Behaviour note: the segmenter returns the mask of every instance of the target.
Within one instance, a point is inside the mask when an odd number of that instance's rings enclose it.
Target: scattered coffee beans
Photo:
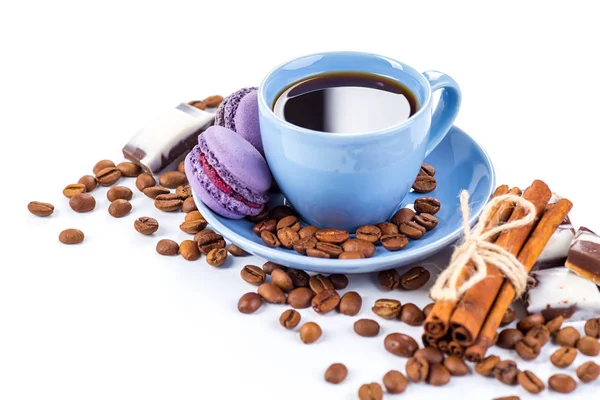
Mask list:
[[[520,330],[512,328],[508,328],[500,332],[496,345],[501,348],[506,349],[514,349],[516,344],[521,341],[524,335]]]
[[[108,190],[107,195],[107,199],[111,202],[112,202],[118,199],[131,200],[133,195],[133,192],[128,187],[122,186],[115,186]]]
[[[208,108],[215,108],[219,106],[223,100],[224,100],[222,96],[218,95],[211,95],[213,96],[209,96],[202,101]]]
[[[350,235],[348,231],[337,229],[330,228],[326,229],[322,229],[315,232],[315,238],[320,242],[324,242],[337,244],[341,244],[349,240]]]
[[[141,174],[142,170],[140,166],[131,162],[125,161],[120,163],[116,166],[119,171],[120,171],[122,176],[127,177],[136,177]]]
[[[179,246],[175,241],[168,239],[162,239],[157,243],[156,250],[159,254],[164,255],[177,255],[179,251]]]
[[[271,281],[285,292],[291,291],[294,287],[291,277],[284,271],[279,269],[277,269],[271,272]]]
[[[278,247],[282,244],[281,243],[276,235],[271,232],[267,231],[263,231],[259,234],[263,242],[267,247],[274,248]]]
[[[298,219],[295,215],[289,215],[279,220],[276,225],[276,232],[285,228],[289,228],[293,230],[293,231],[297,233],[300,229],[300,223]]]
[[[228,251],[224,248],[215,248],[210,251],[206,256],[206,260],[208,264],[214,267],[220,267],[226,262]],[[194,243],[196,242],[191,242]],[[197,245],[196,248],[197,250]]]
[[[517,376],[519,372],[516,362],[509,360],[502,360],[496,364],[493,373],[496,379],[505,384],[510,385],[515,385],[517,382]]]
[[[332,282],[334,289],[339,290],[345,289],[348,285],[349,281],[346,275],[340,274],[332,274],[328,276],[329,280]]]
[[[194,237],[194,241],[196,242],[201,253],[207,255],[211,250],[221,248],[225,248],[226,245],[223,236],[208,229],[206,229],[197,233]]]
[[[548,342],[550,338],[550,333],[548,329],[545,325],[537,325],[530,329],[525,336],[530,339],[539,342],[540,346],[544,346]]]
[[[426,232],[426,228],[413,221],[405,222],[399,225],[399,231],[406,236],[411,239],[419,239],[423,237]]]
[[[101,170],[96,174],[96,178],[98,183],[103,186],[110,186],[117,182],[121,177],[121,172],[115,167],[108,167]]]
[[[381,230],[377,226],[369,225],[359,227],[356,231],[356,235],[355,233],[356,238],[364,240],[368,242],[375,243],[381,238],[382,234]]]
[[[399,234],[398,226],[395,224],[391,222],[381,222],[375,225],[380,229],[382,236],[387,235]]]
[[[140,233],[146,235],[150,235],[157,231],[159,226],[158,222],[156,219],[149,217],[140,217],[134,221],[134,228]]]
[[[546,323],[545,325],[551,335],[555,334],[557,332],[561,329],[564,318],[561,314],[553,319],[547,322]]]
[[[77,194],[84,193],[86,192],[86,186],[83,184],[68,184],[63,190],[63,195],[68,198],[70,198]]]
[[[400,281],[400,276],[396,270],[390,269],[391,270],[386,270],[378,272],[378,280],[380,284],[384,290],[393,290],[399,287]]]
[[[155,178],[151,175],[147,173],[141,173],[136,179],[136,185],[137,189],[143,192],[145,189],[156,186],[156,182]]]
[[[542,314],[533,314],[520,320],[517,324],[517,329],[518,329],[525,334],[532,328],[535,326],[545,324],[545,320]]]
[[[199,259],[201,255],[199,251],[195,242],[191,240],[183,240],[179,246],[179,252],[183,258],[189,261],[195,261]],[[208,257],[207,260],[208,263]]]
[[[596,338],[589,336],[585,336],[578,340],[577,344],[577,348],[581,353],[585,355],[594,357],[600,354],[600,344]]]
[[[317,242],[315,248],[316,250],[328,254],[330,258],[338,258],[343,252],[342,248],[338,245],[330,243],[322,242]],[[308,253],[308,248],[307,251]]]
[[[321,292],[326,290],[330,290],[334,289],[333,283],[326,277],[320,274],[312,276],[309,280],[309,287],[317,294]]]
[[[533,372],[526,370],[527,371],[520,371],[517,377],[518,384],[522,387],[528,392],[532,394],[537,394],[541,392],[545,389],[545,385],[542,380],[537,377]]]
[[[291,228],[287,227],[277,231],[277,237],[281,245],[286,248],[291,249],[295,242],[299,240],[299,236],[297,232]]]
[[[300,254],[301,254],[305,255],[307,250],[315,248],[318,242],[317,241],[314,237],[304,237],[306,238],[301,238],[298,240],[294,242],[293,246],[294,250]]]
[[[541,344],[534,340],[530,340],[530,338],[524,337],[523,339],[515,344],[515,349],[518,355],[524,360],[529,361],[535,359],[540,354],[541,348]]]
[[[227,249],[230,254],[236,257],[240,257],[249,255],[250,254],[240,247],[232,243],[227,247]]]
[[[559,368],[565,368],[571,365],[574,361],[577,355],[577,350],[572,347],[562,347],[557,350],[551,355],[550,359],[553,365]]]
[[[306,255],[310,257],[317,258],[323,258],[328,259],[332,257],[328,253],[321,250],[319,250],[315,248],[310,248],[306,250]]]
[[[262,266],[263,271],[268,275],[270,275],[271,274],[273,270],[278,269],[286,270],[286,267],[280,265],[269,261]],[[307,280],[308,282],[308,277]]]
[[[46,217],[52,214],[54,210],[54,206],[51,204],[42,202],[34,201],[33,201],[28,204],[28,209],[30,213],[39,217]]]
[[[314,311],[320,314],[325,314],[337,308],[337,307],[340,302],[340,297],[338,293],[334,290],[324,290],[314,296],[312,300],[311,305]]]
[[[338,363],[334,363],[327,368],[324,375],[324,379],[328,382],[334,384],[338,384],[345,380],[347,376],[348,372],[347,368],[344,364]]]
[[[171,189],[174,189],[181,185],[185,185],[188,184],[187,178],[185,174],[178,171],[169,171],[162,174],[159,179],[159,184],[164,187]]]
[[[467,365],[463,359],[455,355],[451,355],[443,360],[443,364],[452,376],[464,376],[470,373],[470,369]]]
[[[423,313],[420,308],[418,308],[415,304],[411,303],[407,303],[402,306],[399,318],[401,321],[411,326],[419,326],[423,324],[425,317]]]
[[[70,198],[69,203],[70,207],[75,211],[79,213],[83,213],[91,211],[95,208],[96,203],[95,199],[92,195],[85,193],[77,194]]]
[[[312,298],[314,297],[314,293],[311,289],[304,287],[300,287],[294,289],[288,294],[287,301],[290,306],[296,309],[302,309],[307,308],[311,306]]]
[[[380,330],[380,326],[376,321],[369,319],[360,319],[355,322],[353,326],[355,331],[359,336],[366,337],[374,337],[378,335]]]
[[[415,200],[414,204],[414,208],[416,212],[431,214],[431,215],[436,214],[439,210],[441,205],[439,200],[433,197],[422,197]]]
[[[356,251],[344,251],[343,253],[339,255],[338,259],[360,259],[364,258],[362,254],[360,252]]]
[[[418,175],[413,184],[413,188],[415,192],[420,193],[427,193],[432,191],[436,189],[437,185],[436,179],[432,176],[426,175]]]
[[[505,326],[513,322],[516,318],[516,314],[510,307],[505,313],[502,318],[500,326]]]
[[[391,370],[384,375],[383,379],[383,383],[388,393],[395,394],[403,393],[406,389],[408,385],[408,381],[406,377],[400,372],[395,370]]]
[[[161,195],[165,195],[170,194],[170,190],[159,186],[152,186],[144,189],[143,190],[144,195],[145,195],[150,198],[155,199],[159,196]]]
[[[274,207],[269,214],[269,218],[274,219],[278,221],[286,217],[286,216],[295,215],[293,210],[289,207],[282,205]]]
[[[258,214],[254,216],[246,216],[245,219],[253,223],[257,223],[267,219],[268,218],[269,210],[267,205],[264,205],[262,211]]]
[[[129,214],[132,208],[132,206],[130,202],[126,200],[122,199],[118,199],[114,201],[109,205],[108,211],[110,215],[116,218],[121,218]]]
[[[246,265],[241,269],[240,274],[243,280],[249,283],[257,286],[261,284],[265,281],[266,277],[266,273],[259,267],[254,265]]]
[[[568,326],[561,329],[557,332],[555,339],[556,344],[561,346],[570,347],[576,347],[577,341],[581,338],[579,332],[573,327]]]
[[[185,199],[182,205],[182,211],[186,213],[188,213],[197,210],[197,206],[192,197],[189,197]]]
[[[400,301],[393,299],[379,299],[375,301],[372,311],[377,315],[383,318],[388,319],[393,319],[397,317],[400,313],[401,309],[401,305]]]
[[[438,219],[434,216],[430,214],[425,213],[421,213],[417,215],[416,215],[414,219],[414,223],[415,222],[423,227],[428,231],[432,230],[436,227],[438,223]]]
[[[305,271],[296,269],[291,269],[287,271],[290,276],[295,287],[308,287],[310,277]],[[267,268],[267,263],[262,267],[268,275],[270,273]],[[276,264],[272,264],[277,267],[285,270],[285,267],[280,266]]]
[[[251,314],[258,310],[263,304],[263,300],[261,296],[254,292],[250,292],[245,294],[239,299],[238,304],[238,311],[245,314]]]
[[[415,383],[419,383],[424,381],[427,377],[429,373],[429,362],[425,358],[419,357],[412,357],[407,360],[406,367],[406,373],[408,378]]]
[[[356,251],[362,254],[363,258],[370,258],[375,254],[376,248],[374,244],[360,239],[349,239],[343,243],[342,247],[345,252]]]
[[[301,341],[306,344],[311,344],[318,340],[322,334],[322,331],[319,325],[313,322],[308,322],[301,326],[299,334]]]
[[[203,219],[197,219],[195,220],[185,221],[179,226],[182,231],[186,233],[195,235],[196,234],[205,229],[206,229],[207,225],[207,221]]]
[[[96,176],[88,175],[83,175],[78,181],[79,184],[83,184],[86,188],[86,192],[90,192],[94,190],[97,186],[97,181],[95,177]]]
[[[597,379],[600,374],[600,365],[599,365],[592,361],[588,361],[578,367],[576,371],[578,377],[582,382],[587,383],[591,382]]]
[[[359,400],[383,400],[383,391],[381,387],[378,383],[372,382],[374,383],[364,384],[359,388],[358,394]]]
[[[425,317],[426,319],[427,317],[435,305],[435,303],[428,303],[423,309],[423,313]]]
[[[185,215],[184,220],[187,221],[192,221],[201,220],[205,221],[204,217],[203,217],[199,211],[195,210]]]
[[[405,290],[415,290],[419,289],[425,285],[429,281],[430,277],[430,272],[426,269],[422,267],[418,266],[412,268],[403,274],[400,278],[400,286]]]
[[[592,337],[596,338],[600,338],[600,318],[594,318],[586,321],[584,328],[585,334]]]
[[[64,244],[78,244],[84,241],[84,236],[83,232],[77,229],[67,229],[62,231],[59,235],[59,241],[63,243]]]
[[[407,208],[403,208],[399,210],[392,216],[391,221],[394,224],[399,227],[400,225],[404,223],[413,221],[413,220],[415,216],[415,212],[412,210]]]
[[[301,316],[297,311],[289,309],[289,310],[284,311],[281,315],[279,321],[281,325],[282,326],[287,329],[292,329],[296,327],[300,322],[301,318]]]
[[[395,355],[403,357],[412,357],[415,352],[418,348],[417,342],[411,337],[407,335],[399,333],[393,333],[386,336],[384,342],[384,346],[387,351]]]
[[[426,347],[419,349],[414,353],[413,357],[418,358],[423,358],[427,360],[431,364],[438,363],[442,363],[444,356],[441,351],[435,348],[431,347]]]
[[[398,234],[394,234],[386,235],[382,236],[380,240],[383,247],[387,250],[391,251],[395,251],[400,250],[404,248],[408,245],[408,239],[405,235],[397,233]]]
[[[170,193],[168,194],[161,194],[156,197],[154,203],[155,207],[159,210],[167,212],[172,212],[179,211],[183,203],[182,198],[178,195],[174,193]]]
[[[490,355],[475,365],[475,372],[482,376],[487,377],[492,376],[494,370],[497,364],[501,361],[499,356],[494,355]]]
[[[109,160],[99,160],[101,161],[97,162],[93,168],[93,173],[97,175],[100,171],[106,168],[115,167],[115,163]]]
[[[341,298],[339,306],[339,310],[342,314],[350,316],[354,316],[358,314],[362,306],[362,298],[358,293],[354,291],[350,291],[345,293]]]
[[[434,176],[436,172],[435,168],[432,166],[426,163],[423,163],[421,167],[418,175],[425,175]]]
[[[429,368],[429,374],[427,378],[427,383],[433,386],[441,386],[445,385],[449,382],[451,378],[451,374],[444,365],[440,364],[431,364]]]
[[[565,394],[573,392],[576,389],[577,385],[576,381],[568,375],[562,374],[555,374],[550,377],[548,381],[548,385],[550,389],[556,392]]]
[[[266,301],[270,303],[282,304],[286,303],[286,295],[279,287],[272,283],[264,283],[259,286],[257,291],[260,296]]]

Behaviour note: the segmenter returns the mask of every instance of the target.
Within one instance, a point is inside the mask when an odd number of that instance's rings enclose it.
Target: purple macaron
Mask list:
[[[186,157],[185,162],[185,171],[191,186],[198,196],[208,207],[221,216],[234,219],[240,219],[246,216],[254,216],[261,212],[269,198],[268,191],[272,183],[269,169],[265,160],[256,148],[238,134],[229,129],[219,126],[212,126],[199,136],[198,143]]]
[[[249,142],[263,155],[264,154],[258,118],[258,90],[254,87],[240,89],[229,96],[221,103],[216,113],[215,120],[215,125],[226,127],[237,133]]]

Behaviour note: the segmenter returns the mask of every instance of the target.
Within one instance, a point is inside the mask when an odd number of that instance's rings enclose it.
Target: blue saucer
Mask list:
[[[367,259],[345,260],[312,258],[284,248],[270,248],[264,245],[261,239],[252,232],[253,223],[243,219],[235,220],[221,217],[204,205],[194,193],[194,198],[199,210],[210,225],[227,239],[253,254],[279,264],[308,271],[327,273],[365,273],[400,267],[417,262],[435,253],[456,240],[462,233],[462,219],[459,208],[459,193],[464,189],[469,190],[471,209],[471,224],[475,222],[495,188],[495,174],[491,161],[485,151],[469,136],[457,127],[453,127],[444,139],[425,161],[436,168],[437,189],[427,194],[409,193],[399,207],[411,207],[417,197],[432,196],[440,200],[442,207],[436,215],[439,221],[438,226],[420,239],[410,241],[408,246],[402,250],[393,252],[385,249],[379,245],[374,256]],[[282,195],[273,195],[269,203],[271,208],[285,203]]]

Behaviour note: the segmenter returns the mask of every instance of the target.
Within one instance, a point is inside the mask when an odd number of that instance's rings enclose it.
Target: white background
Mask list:
[[[486,148],[495,164],[499,183],[524,186],[538,177],[576,204],[571,216],[576,224],[600,230],[598,208],[598,118],[600,78],[598,10],[589,2],[517,1],[488,2],[432,1],[186,1],[52,1],[4,1],[0,8],[0,139],[3,193],[1,197],[0,314],[0,399],[353,399],[361,383],[377,381],[390,369],[404,370],[404,360],[383,351],[383,336],[396,330],[418,335],[420,330],[384,320],[379,338],[360,339],[350,329],[355,319],[339,315],[322,317],[304,309],[302,318],[319,322],[325,332],[318,344],[301,345],[296,332],[287,332],[277,324],[284,307],[267,306],[254,316],[240,315],[235,308],[240,295],[253,289],[238,277],[243,264],[265,261],[251,258],[228,263],[224,269],[155,254],[154,247],[158,238],[186,239],[177,227],[183,215],[166,215],[152,208],[151,202],[135,190],[132,215],[120,220],[108,216],[105,189],[96,190],[97,209],[88,215],[75,215],[61,193],[63,187],[90,172],[95,162],[106,157],[121,162],[120,149],[129,137],[160,112],[182,102],[257,84],[272,67],[292,57],[323,50],[360,50],[384,54],[410,64],[420,70],[436,69],[452,75],[463,89],[463,105],[456,123]],[[444,389],[412,384],[404,397],[423,398],[438,396],[484,399],[513,394],[528,398],[522,389],[476,376],[454,380]],[[373,300],[385,296],[426,305],[426,294],[381,293],[369,277],[352,277],[351,288],[361,291],[365,300],[360,317],[370,317]],[[326,385],[321,374],[331,362],[345,362],[351,373],[341,386]],[[155,215],[162,225],[155,238],[141,237],[132,227],[135,216]],[[25,208],[29,200],[49,201],[57,206],[53,217],[43,220],[30,215]],[[84,245],[67,247],[57,241],[59,231],[74,226],[87,233]],[[545,378],[556,371],[546,362],[553,348],[548,346],[535,363],[518,363]],[[598,395],[599,382],[579,387],[573,397],[588,399]],[[133,188],[133,179],[120,182]],[[554,397],[548,391],[539,398]],[[587,358],[580,355],[574,365]],[[574,366],[566,371],[574,377]]]

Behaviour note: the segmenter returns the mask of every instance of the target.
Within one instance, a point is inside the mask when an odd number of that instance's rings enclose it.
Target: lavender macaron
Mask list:
[[[212,126],[199,136],[198,143],[186,157],[185,162],[185,171],[190,184],[195,192],[205,205],[218,214],[227,218],[238,219],[259,214],[269,198],[268,191],[272,182],[270,172],[266,162],[258,150],[242,137],[231,130],[220,126]]]
[[[238,90],[226,98],[221,104],[216,112],[215,121],[215,125],[226,127],[237,133],[249,142],[263,155],[264,154],[258,118],[258,92],[256,87],[249,87]]]

